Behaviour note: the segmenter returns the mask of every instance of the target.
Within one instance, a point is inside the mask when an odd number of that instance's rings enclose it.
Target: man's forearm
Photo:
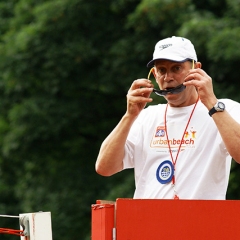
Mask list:
[[[239,149],[240,143],[240,124],[233,119],[226,110],[223,112],[219,112],[212,115],[213,119],[216,124],[219,131],[224,142],[229,153],[236,162],[240,163],[240,153]]]
[[[110,176],[122,170],[123,168],[124,149],[127,137],[131,127],[135,119],[130,116],[126,115],[124,115],[120,122],[108,136],[104,141],[101,146],[95,167],[96,167],[96,171],[101,175],[106,176]]]

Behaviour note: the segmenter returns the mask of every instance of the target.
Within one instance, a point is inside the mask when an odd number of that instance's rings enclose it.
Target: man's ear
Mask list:
[[[196,64],[196,68],[202,68],[202,66],[201,62],[196,62],[195,66]]]

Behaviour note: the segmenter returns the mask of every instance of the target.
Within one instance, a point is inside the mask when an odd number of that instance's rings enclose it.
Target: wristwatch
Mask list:
[[[214,113],[219,112],[223,112],[225,109],[225,104],[222,102],[218,101],[214,106],[213,108],[209,110],[209,114],[211,117]]]

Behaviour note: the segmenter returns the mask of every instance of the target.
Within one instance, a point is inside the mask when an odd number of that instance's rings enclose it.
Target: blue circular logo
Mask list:
[[[157,180],[162,184],[165,184],[171,181],[174,173],[174,170],[172,162],[170,160],[166,160],[162,162],[158,167],[156,173]]]

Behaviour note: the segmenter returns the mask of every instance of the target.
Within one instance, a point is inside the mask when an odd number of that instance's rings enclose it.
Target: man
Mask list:
[[[212,80],[201,68],[201,63],[197,61],[197,56],[193,45],[188,39],[180,37],[171,37],[160,41],[156,44],[152,60],[148,63],[148,67],[155,66],[150,70],[154,75],[159,86],[160,90],[155,90],[150,80],[146,79],[138,79],[133,82],[127,94],[127,110],[117,126],[103,142],[96,163],[96,170],[100,175],[109,176],[127,168],[134,168],[136,188],[134,198],[183,199],[225,199],[229,176],[231,161],[231,157],[240,164],[240,153],[239,149],[240,143],[240,104],[229,99],[217,99],[213,91]],[[153,100],[150,96],[153,91],[167,99],[167,104],[161,104],[145,108],[146,104]]]

